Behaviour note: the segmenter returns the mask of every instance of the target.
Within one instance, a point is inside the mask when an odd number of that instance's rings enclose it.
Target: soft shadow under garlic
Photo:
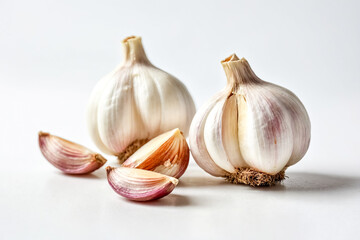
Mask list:
[[[163,198],[151,201],[143,202],[133,201],[126,199],[122,198],[122,200],[124,200],[128,202],[128,203],[146,206],[165,207],[163,206],[169,207],[173,206],[174,207],[182,207],[187,206],[194,205],[194,204],[187,196],[175,194],[171,194]]]
[[[81,174],[77,175],[69,174],[57,171],[57,174],[63,176],[72,178],[85,179],[104,179],[106,178],[106,174],[105,169],[99,169],[98,171],[86,174]]]
[[[289,172],[286,179],[281,183],[271,187],[267,187],[253,188],[254,190],[259,191],[271,191],[275,192],[279,191],[286,192],[300,192],[304,193],[309,192],[325,192],[343,190],[343,191],[356,190],[360,190],[360,177],[352,176],[347,176],[327,174],[321,173],[299,172]]]
[[[227,185],[232,185],[232,184],[223,180],[223,179],[211,177],[201,176],[183,176],[180,180],[178,185],[177,188],[188,187],[201,187]]]

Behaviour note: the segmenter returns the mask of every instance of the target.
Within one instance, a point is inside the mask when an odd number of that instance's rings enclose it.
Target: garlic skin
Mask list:
[[[115,192],[124,197],[130,200],[137,201],[149,201],[161,198],[167,195],[172,192],[175,187],[178,183],[178,179],[154,172],[140,169],[122,167],[114,168],[109,166],[106,167],[108,182]]]
[[[65,173],[70,174],[84,174],[92,172],[96,170],[105,164],[107,160],[99,154],[92,151],[85,147],[75,143],[53,135],[49,134],[50,133],[39,132],[39,143],[40,149],[43,155],[51,164]]]
[[[187,168],[189,161],[189,148],[185,138],[180,130],[177,128],[160,135],[151,140],[144,145],[128,158],[122,165],[124,167],[136,168],[153,171],[173,177],[180,178],[183,174]]]
[[[131,36],[122,41],[124,55],[123,62],[118,67],[105,77],[96,85],[90,98],[87,110],[87,121],[90,134],[93,140],[99,149],[105,153],[119,156],[120,163],[122,162],[142,145],[160,134],[175,128],[178,128],[187,136],[190,124],[195,112],[195,106],[191,96],[184,84],[171,75],[152,65],[148,59],[143,48],[140,37]]]
[[[243,183],[255,186],[271,185],[285,178],[284,170],[302,159],[308,149],[310,141],[310,122],[307,112],[300,100],[291,92],[284,88],[262,80],[256,76],[245,59],[239,59],[235,54],[222,61],[227,78],[227,86],[216,95],[197,112],[191,124],[189,138],[191,152],[198,165],[211,175],[225,178],[234,183]]]

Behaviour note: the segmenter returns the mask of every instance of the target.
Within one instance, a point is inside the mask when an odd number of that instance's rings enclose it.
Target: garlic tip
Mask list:
[[[103,156],[99,154],[95,154],[94,158],[95,156],[95,161],[96,161],[100,164],[102,165],[106,163],[107,161]]]
[[[108,175],[114,168],[114,167],[109,166],[108,165],[105,169]]]
[[[223,63],[234,61],[238,61],[239,59],[235,53],[231,55],[225,59],[220,62]]]
[[[38,137],[45,136],[49,136],[50,134],[45,132],[39,131],[38,135],[40,136]]]
[[[180,181],[176,178],[171,177],[171,178],[168,179],[176,186],[179,182]]]
[[[141,37],[132,35],[132,36],[127,37],[121,41],[123,42],[124,43],[125,43],[129,41],[137,39],[141,39]]]

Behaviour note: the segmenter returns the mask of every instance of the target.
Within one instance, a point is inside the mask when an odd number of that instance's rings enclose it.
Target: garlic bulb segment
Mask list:
[[[124,167],[136,168],[153,171],[170,176],[177,178],[181,177],[187,168],[189,161],[189,149],[185,138],[180,130],[177,128],[160,135],[151,140],[144,145],[127,159],[122,165]]]
[[[171,129],[178,128],[187,136],[190,124],[195,112],[195,106],[191,96],[184,84],[173,76],[152,65],[146,55],[141,42],[141,38],[132,36],[127,38],[122,41],[124,55],[123,62],[118,67],[105,77],[96,85],[90,98],[87,110],[87,121],[90,134],[96,145],[105,153],[116,155],[121,163],[127,159],[133,153],[149,140]]]
[[[44,157],[53,165],[65,173],[70,174],[84,174],[92,172],[99,168],[105,164],[107,160],[101,155],[90,150],[85,147],[75,143],[53,135],[49,134],[50,133],[39,132],[39,143],[40,149]]]
[[[223,177],[234,183],[243,183],[255,186],[271,185],[284,179],[286,168],[298,162],[305,154],[310,144],[310,121],[307,113],[301,101],[289,90],[262,80],[256,76],[245,59],[239,59],[235,54],[221,62],[227,77],[227,86],[215,96],[196,113],[191,125],[189,139],[191,152],[198,165],[211,175]]]
[[[110,167],[106,167],[108,182],[115,192],[124,197],[131,200],[138,201],[148,201],[158,199],[163,197],[167,195],[172,192],[175,187],[178,183],[178,179],[171,177],[158,173],[150,171],[139,169],[122,167],[116,168]]]

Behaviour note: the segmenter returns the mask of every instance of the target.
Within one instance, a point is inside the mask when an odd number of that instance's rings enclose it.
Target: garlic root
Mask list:
[[[285,169],[274,175],[273,175],[258,171],[252,168],[248,167],[244,167],[240,168],[237,168],[235,173],[228,173],[225,175],[225,179],[230,182],[236,184],[244,184],[249,185],[254,187],[265,186],[270,186],[274,185],[278,182],[280,182],[286,178],[285,171]]]

